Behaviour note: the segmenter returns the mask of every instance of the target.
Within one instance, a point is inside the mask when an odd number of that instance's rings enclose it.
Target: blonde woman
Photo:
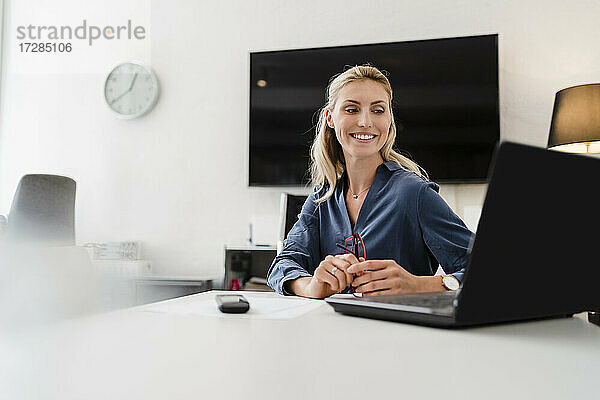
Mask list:
[[[268,274],[268,283],[277,293],[314,298],[324,298],[339,292],[360,293],[365,296],[453,290],[459,286],[467,259],[467,250],[472,234],[438,194],[439,186],[429,180],[417,164],[393,150],[396,128],[392,112],[392,90],[388,79],[376,68],[369,66],[355,66],[340,74],[331,81],[327,90],[328,98],[320,113],[316,136],[311,149],[311,173],[314,190],[305,203],[298,220],[287,236],[283,249],[274,260]],[[449,276],[434,276],[439,263]]]

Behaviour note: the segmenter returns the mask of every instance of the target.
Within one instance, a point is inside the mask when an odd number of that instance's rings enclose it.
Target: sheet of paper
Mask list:
[[[183,315],[191,315],[210,316],[224,318],[244,318],[267,319],[287,319],[296,318],[325,304],[322,300],[302,299],[295,297],[261,297],[261,295],[241,293],[247,299],[250,304],[250,309],[247,313],[241,314],[226,314],[219,311],[214,296],[204,296],[192,299],[183,302],[177,301],[159,303],[142,307],[140,311],[150,312],[169,313]]]

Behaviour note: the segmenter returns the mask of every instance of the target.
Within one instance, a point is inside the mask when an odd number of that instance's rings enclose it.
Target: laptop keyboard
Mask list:
[[[453,305],[453,301],[458,293],[451,291],[445,291],[447,292],[425,293],[398,295],[390,295],[367,297],[363,297],[363,301],[392,304],[415,306],[436,309],[446,308]]]

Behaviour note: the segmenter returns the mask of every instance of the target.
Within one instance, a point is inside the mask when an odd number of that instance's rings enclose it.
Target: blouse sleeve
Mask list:
[[[285,239],[282,251],[275,257],[267,275],[267,284],[279,294],[288,295],[294,294],[286,290],[284,286],[285,282],[306,276],[313,276],[309,271],[314,271],[320,262],[319,257],[319,228],[318,205],[314,202],[315,194],[309,196],[304,204],[301,212],[298,217],[298,221],[293,226]]]
[[[417,214],[425,243],[442,267],[446,273],[452,274],[462,283],[467,262],[469,245],[473,234],[453,211],[438,193],[439,186],[431,181],[422,186],[419,192],[417,203]]]

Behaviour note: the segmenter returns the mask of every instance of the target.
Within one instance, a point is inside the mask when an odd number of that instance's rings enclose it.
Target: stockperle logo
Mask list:
[[[37,52],[65,51],[70,52],[72,48],[71,41],[85,41],[89,47],[99,40],[142,40],[146,38],[146,30],[144,26],[136,25],[129,19],[125,25],[107,25],[101,26],[89,24],[85,18],[81,25],[74,26],[66,25],[59,26],[51,25],[22,25],[17,27],[17,40],[26,41],[19,44],[22,52],[27,51],[32,52],[32,48],[45,49]],[[57,50],[58,47],[64,50]]]

